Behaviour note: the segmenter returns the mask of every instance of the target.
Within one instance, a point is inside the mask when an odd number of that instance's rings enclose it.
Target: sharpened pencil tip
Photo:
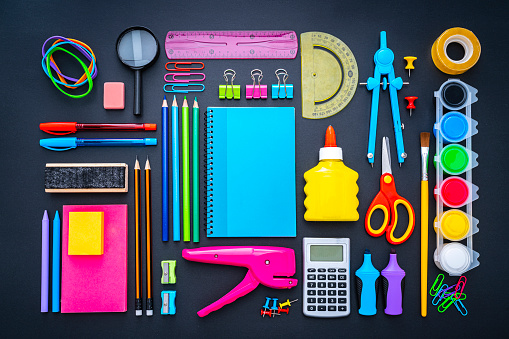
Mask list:
[[[60,219],[59,218],[59,214],[58,209],[55,213],[55,215],[54,220]]]
[[[44,220],[49,220],[48,214],[46,209],[44,212],[43,219]]]
[[[145,170],[149,170],[151,169],[149,159],[147,154],[147,159],[145,165]]]

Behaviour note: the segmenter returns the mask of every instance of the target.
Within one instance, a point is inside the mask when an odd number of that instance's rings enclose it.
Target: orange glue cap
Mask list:
[[[320,149],[319,160],[333,160],[337,159],[342,160],[342,149],[336,145],[336,136],[333,128],[330,124],[326,130],[325,139],[325,143],[324,147]]]

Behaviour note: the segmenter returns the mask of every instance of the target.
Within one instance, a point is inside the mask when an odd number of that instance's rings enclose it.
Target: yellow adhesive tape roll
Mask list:
[[[438,69],[447,74],[455,75],[464,73],[475,65],[479,59],[481,51],[481,45],[474,33],[469,30],[458,27],[447,29],[434,43],[431,50],[432,58],[435,65]],[[465,52],[464,57],[460,60],[452,60],[447,54],[447,46],[451,43],[458,43],[463,47]]]

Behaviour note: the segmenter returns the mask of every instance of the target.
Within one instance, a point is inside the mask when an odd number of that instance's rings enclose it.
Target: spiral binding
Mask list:
[[[213,110],[208,110],[205,112],[206,130],[204,133],[205,138],[205,150],[204,155],[205,159],[204,164],[206,196],[205,199],[205,217],[204,219],[206,227],[207,236],[213,234],[213,134]]]

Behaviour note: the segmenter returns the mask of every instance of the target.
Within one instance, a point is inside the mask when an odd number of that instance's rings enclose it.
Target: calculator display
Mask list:
[[[310,261],[333,262],[343,262],[343,245],[310,245]]]

